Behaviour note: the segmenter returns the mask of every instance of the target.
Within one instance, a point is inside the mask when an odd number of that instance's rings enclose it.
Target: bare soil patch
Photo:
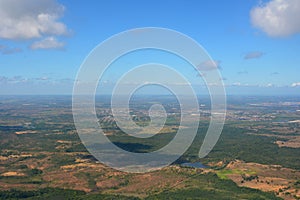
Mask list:
[[[227,171],[226,177],[232,180],[240,186],[242,186],[257,189],[268,192],[274,192],[278,196],[284,199],[288,200],[293,199],[300,198],[300,191],[298,191],[297,181],[300,180],[300,171],[295,170],[287,168],[284,168],[278,165],[264,165],[256,163],[248,163],[238,160],[237,160],[228,164],[224,170],[228,170]]]

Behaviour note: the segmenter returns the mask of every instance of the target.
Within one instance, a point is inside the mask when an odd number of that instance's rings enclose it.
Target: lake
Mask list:
[[[196,163],[183,163],[179,165],[185,167],[202,168],[206,168],[208,167],[199,162],[194,162]]]

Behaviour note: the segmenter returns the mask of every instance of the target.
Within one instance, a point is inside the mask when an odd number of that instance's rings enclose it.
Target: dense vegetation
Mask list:
[[[197,175],[191,178],[188,183],[192,186],[188,188],[178,189],[169,189],[164,191],[157,194],[152,194],[145,198],[146,200],[163,199],[194,199],[209,200],[213,199],[228,200],[253,199],[258,200],[274,200],[279,199],[274,194],[262,192],[262,191],[246,188],[242,188],[237,186],[236,184],[229,180],[224,180],[220,179],[214,174],[207,174],[205,175]],[[86,199],[90,200],[97,199],[102,199],[106,200],[111,199],[129,199],[141,199],[136,197],[129,197],[120,195],[100,194],[88,194],[82,191],[71,190],[67,190],[55,188],[46,188],[33,191],[24,191],[16,190],[4,191],[0,192],[0,199],[15,199],[38,200],[47,199],[51,200],[68,199],[76,199],[80,200]]]
[[[126,200],[134,200],[139,198],[132,197],[128,197],[120,195],[113,195],[91,194],[86,194],[85,192],[81,191],[64,189],[54,188],[43,188],[45,189],[41,189],[33,191],[24,191],[16,190],[4,191],[0,191],[0,199],[11,200],[23,199],[30,200],[45,200],[43,199],[52,200],[94,200],[98,199],[109,200],[115,199]]]
[[[88,187],[93,192],[87,193],[82,191],[57,188],[49,188],[37,189],[43,187],[48,187],[49,182],[44,177],[54,171],[58,172],[63,166],[77,164],[76,160],[84,160],[91,164],[97,163],[95,158],[87,152],[86,148],[82,145],[75,129],[72,118],[70,103],[63,100],[57,101],[54,105],[50,102],[48,106],[36,100],[32,100],[35,105],[27,108],[22,107],[20,103],[4,104],[8,107],[2,108],[0,115],[1,122],[8,122],[0,126],[0,150],[2,158],[0,165],[3,170],[0,175],[0,182],[7,184],[30,184],[35,190],[14,190],[0,191],[0,199],[124,199],[140,199],[142,196],[134,197],[114,195],[114,191],[131,184],[131,175],[113,177],[113,175],[105,177],[106,172],[111,172],[106,169],[100,172],[94,170],[90,167],[88,172],[80,169],[74,169],[74,176],[82,180],[87,180]],[[219,170],[231,161],[236,159],[250,162],[279,165],[298,170],[300,169],[300,148],[280,147],[274,143],[278,140],[276,131],[271,131],[273,124],[269,121],[252,122],[248,121],[227,121],[217,144],[207,157],[199,159],[198,153],[208,126],[208,121],[204,120],[199,123],[198,133],[193,143],[186,153],[177,160],[174,164],[186,162],[200,162],[204,164],[222,161],[226,164],[215,169]],[[223,179],[212,173],[206,174],[199,173],[192,176],[187,175],[188,179],[181,187],[174,187],[156,188],[142,197],[149,200],[158,199],[277,199],[273,194],[238,186],[231,180]],[[123,133],[112,123],[106,121],[101,124],[106,131],[115,133],[107,137],[116,145],[128,151],[137,152],[147,152],[154,151],[166,145],[174,136],[178,127],[178,122],[174,116],[167,119],[166,127],[171,132],[165,132],[146,139],[140,138],[134,138]],[[101,178],[114,179],[121,184],[111,185],[105,194],[97,184]],[[285,121],[297,119],[298,114],[288,115],[284,111],[274,118],[275,121]],[[248,112],[253,111],[248,107],[244,108],[244,104],[235,104],[231,109],[239,112],[242,108]],[[267,109],[257,108],[262,115],[270,112],[276,112],[280,107]],[[146,124],[149,118],[137,115],[134,120],[141,124]],[[18,172],[25,174],[20,176],[6,176],[2,174],[9,171]],[[299,124],[288,124],[287,130],[299,130]],[[259,125],[264,128],[255,130],[256,135],[250,134],[251,126]],[[26,131],[33,130],[38,133],[16,134],[17,131]],[[135,112],[139,113],[139,104],[136,104]],[[174,105],[170,103],[166,109],[173,109]],[[104,111],[99,117],[106,117]],[[297,135],[297,132],[288,134],[292,136]],[[18,125],[8,125],[12,121]],[[267,134],[272,136],[264,136],[258,134]],[[32,156],[21,156],[25,153]],[[251,179],[256,176],[250,176],[246,178]],[[179,175],[186,178],[180,171]],[[38,164],[32,166],[33,162]],[[42,102],[47,101],[43,98]],[[106,109],[107,104],[103,105]]]

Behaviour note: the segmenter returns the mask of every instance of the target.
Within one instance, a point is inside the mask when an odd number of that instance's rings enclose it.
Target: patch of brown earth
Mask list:
[[[290,137],[288,141],[281,141],[279,140],[275,142],[279,147],[285,147],[296,148],[300,148],[300,136],[293,136],[295,137]]]
[[[76,177],[74,172],[56,171],[52,171],[43,175],[43,180],[47,181],[48,183],[48,187],[55,187],[67,189],[82,190],[86,192],[90,192],[91,190],[91,188],[89,188],[88,183],[86,179]]]
[[[5,177],[14,176],[20,176],[18,177],[22,176],[25,176],[25,174],[21,172],[11,171],[3,173],[0,175]]]
[[[18,135],[25,134],[33,134],[37,133],[37,131],[29,130],[25,131],[19,131],[14,133]]]
[[[260,136],[273,137],[280,139],[275,142],[279,147],[285,147],[296,148],[300,148],[300,136],[293,136],[285,135],[265,134],[249,133],[247,134]],[[284,139],[285,141],[281,140]]]
[[[144,197],[148,194],[150,193],[154,193],[162,191],[167,188],[175,186],[180,183],[184,180],[184,177],[178,176],[163,176],[161,173],[155,172],[151,173],[143,174],[137,174],[132,176],[128,179],[125,177],[119,177],[118,180],[118,184],[123,186],[110,192],[111,193],[127,195],[131,195],[140,197]],[[109,183],[112,184],[117,184],[117,181],[113,180]],[[97,183],[98,186],[102,186],[100,185]],[[105,182],[101,182],[101,184],[103,183]],[[104,183],[107,184],[107,182]]]
[[[300,178],[300,171],[295,170],[287,168],[284,168],[278,165],[264,165],[256,163],[248,163],[241,161],[237,160],[227,164],[229,165],[225,168],[233,171],[233,173],[226,176],[241,186],[257,189],[268,192],[274,192],[278,196],[286,200],[295,199],[294,195],[300,198],[300,194],[296,187],[296,183]],[[245,171],[245,174],[238,173],[234,173],[234,170]],[[251,175],[247,175],[246,172],[247,171],[255,172]]]

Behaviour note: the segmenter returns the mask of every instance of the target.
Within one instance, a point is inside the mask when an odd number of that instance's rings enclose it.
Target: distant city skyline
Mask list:
[[[97,45],[113,35],[126,30],[141,27],[161,27],[175,30],[187,35],[197,41],[210,55],[222,75],[227,94],[294,95],[300,94],[300,78],[299,74],[300,66],[300,20],[300,0],[237,0],[221,1],[215,0],[167,1],[143,1],[133,0],[125,1],[109,0],[76,2],[64,0],[28,0],[24,1],[12,0],[0,0],[0,95],[7,94],[72,94],[73,84],[76,78],[76,74],[85,58]],[[109,72],[102,81],[107,88],[112,87],[122,71],[116,67]],[[128,66],[141,62],[142,58],[137,62],[127,62]],[[166,76],[166,74],[158,74],[158,76]],[[170,58],[166,55],[163,59]],[[149,93],[155,91],[149,89]],[[180,64],[169,62],[175,65]]]

